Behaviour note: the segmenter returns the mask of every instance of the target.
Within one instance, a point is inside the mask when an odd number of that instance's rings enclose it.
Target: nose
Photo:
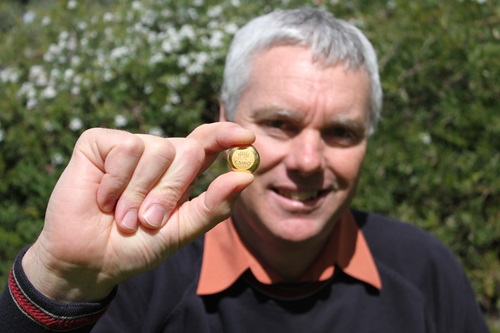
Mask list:
[[[292,140],[286,159],[287,169],[298,172],[303,176],[309,176],[323,169],[325,165],[324,149],[325,145],[320,133],[314,130],[304,130]]]

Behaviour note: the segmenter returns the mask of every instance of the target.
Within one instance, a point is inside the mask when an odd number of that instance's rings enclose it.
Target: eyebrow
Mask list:
[[[275,107],[277,108],[271,107],[266,108],[262,108],[252,111],[251,116],[254,120],[254,121],[258,122],[267,120],[272,119],[284,119],[289,120],[293,122],[298,123],[302,122],[305,116],[301,113],[286,109]]]
[[[251,116],[254,120],[257,123],[268,120],[286,120],[296,124],[301,124],[305,116],[303,113],[280,107],[266,107],[253,110]],[[358,118],[350,118],[340,114],[335,114],[329,118],[325,127],[327,130],[340,126],[351,131],[368,136],[369,128],[365,120]]]
[[[364,135],[368,135],[368,127],[366,122],[367,121],[359,118],[350,118],[340,115],[335,115],[330,118],[328,127],[332,128],[334,127],[341,126],[345,128],[353,131],[356,133],[363,133]]]

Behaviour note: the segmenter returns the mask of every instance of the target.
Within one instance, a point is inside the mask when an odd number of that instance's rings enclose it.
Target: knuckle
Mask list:
[[[159,197],[156,198],[156,200],[152,200],[153,202],[157,202],[161,204],[165,211],[169,212],[173,211],[177,207],[179,199],[179,193],[181,190],[178,186],[174,185],[170,185],[165,188],[163,194]]]
[[[211,124],[205,123],[196,127],[189,136],[190,137],[194,137],[199,133],[205,133],[208,131],[210,131]]]
[[[145,148],[145,144],[144,143],[138,136],[128,133],[124,133],[123,138],[121,138],[121,140],[117,148],[124,152],[127,155],[133,156],[135,157],[140,156],[143,152]]]
[[[192,159],[200,162],[204,160],[205,155],[205,151],[203,147],[197,140],[191,139],[186,139],[184,143],[179,150],[179,153],[183,156],[189,156],[191,160]]]
[[[162,165],[169,165],[172,161],[176,155],[175,148],[170,141],[165,139],[156,140],[148,146],[148,152],[154,159],[158,163]]]

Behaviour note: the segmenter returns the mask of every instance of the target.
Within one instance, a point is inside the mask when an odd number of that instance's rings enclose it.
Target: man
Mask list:
[[[71,160],[50,198],[44,229],[37,241],[16,260],[0,304],[0,331],[16,331],[137,332],[306,332],[488,332],[466,276],[450,253],[434,238],[414,227],[373,214],[350,210],[369,137],[379,117],[382,97],[374,49],[358,29],[319,10],[302,9],[274,12],[249,22],[235,37],[227,58],[222,95],[221,122],[199,127],[186,138],[165,139],[102,129],[87,130],[77,143]],[[261,155],[261,164],[254,174],[230,172],[216,178],[203,195],[188,201],[191,184],[214,160],[218,153],[235,146],[246,146],[253,143]]]

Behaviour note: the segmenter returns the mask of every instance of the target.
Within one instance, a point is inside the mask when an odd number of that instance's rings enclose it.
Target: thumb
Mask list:
[[[184,226],[188,242],[196,238],[227,218],[231,215],[231,210],[240,193],[253,182],[254,177],[251,173],[237,172],[230,172],[221,175],[214,180],[207,189],[207,191],[190,201],[185,202],[179,209],[180,218]]]

